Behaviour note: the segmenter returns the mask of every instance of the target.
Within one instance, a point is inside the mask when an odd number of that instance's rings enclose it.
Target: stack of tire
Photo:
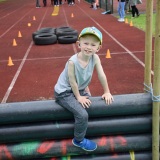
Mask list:
[[[66,26],[65,27],[61,27],[55,28],[50,27],[42,28],[38,30],[33,33],[32,34],[32,38],[36,46],[37,45],[48,45],[57,43],[57,42],[61,44],[68,44],[75,43],[77,41],[78,37],[78,31],[70,27]]]

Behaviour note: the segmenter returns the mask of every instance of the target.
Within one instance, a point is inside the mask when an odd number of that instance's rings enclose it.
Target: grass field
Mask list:
[[[7,0],[5,0],[0,0],[0,2],[3,2]]]
[[[134,26],[144,31],[146,30],[146,14],[140,14],[140,16],[139,17],[131,18],[131,14],[127,14],[126,17],[130,23],[131,19],[132,21]],[[153,25],[152,32],[154,36],[155,33],[155,14],[153,14]]]

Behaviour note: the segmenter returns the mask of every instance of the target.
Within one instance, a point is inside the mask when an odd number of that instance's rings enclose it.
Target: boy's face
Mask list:
[[[79,48],[81,48],[81,52],[84,53],[84,54],[89,56],[94,54],[94,53],[98,52],[101,47],[99,39],[95,36],[93,35],[84,35],[84,36],[80,38],[79,44]]]

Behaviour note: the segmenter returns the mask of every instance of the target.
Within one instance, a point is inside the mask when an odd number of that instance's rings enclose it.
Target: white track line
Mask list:
[[[6,93],[5,92],[5,96],[3,98],[1,103],[6,103],[7,100],[10,94],[12,89],[13,89],[15,83],[21,71],[26,60],[33,45],[33,41],[32,41],[29,46],[26,52],[20,65],[15,75],[14,74],[14,78],[13,78],[11,83]],[[47,9],[44,15],[38,28],[39,29],[40,28],[45,17],[48,10],[49,9]]]
[[[63,11],[66,22],[67,25],[69,26],[68,20],[66,16],[66,13],[63,6]],[[73,49],[74,53],[77,53],[77,49],[75,44],[72,44]]]
[[[51,57],[37,58],[29,58],[25,60],[27,61],[32,61],[43,60],[58,59],[65,59],[70,58],[70,55],[66,56]],[[128,54],[128,52],[111,52],[111,55],[117,55]],[[12,58],[13,62],[16,62],[24,60],[22,59],[15,59],[13,60]],[[0,60],[1,63],[5,63],[8,62],[8,59],[4,60]],[[133,51],[135,52],[131,52],[134,53],[144,53],[144,51]],[[106,53],[100,53],[97,55],[102,56],[106,55]]]
[[[77,5],[78,8],[86,15],[98,26],[112,39],[120,46],[133,58],[141,65],[144,67],[145,67],[145,64],[139,59],[128,49],[123,45],[114,37],[108,32],[97,22],[91,17],[81,8]],[[151,73],[154,74],[154,73],[151,69]]]
[[[18,23],[29,13],[33,10],[32,9],[28,12],[21,18],[9,28],[1,35],[0,34],[0,38],[1,38],[7,33]]]
[[[2,17],[0,17],[0,20],[7,17],[8,16],[15,12],[24,7],[23,5],[22,7],[18,8],[18,9],[11,12]]]
[[[12,81],[1,103],[6,103],[6,102],[15,83],[25,62],[30,51],[32,46],[33,46],[33,41],[32,41],[29,46],[29,47],[26,52],[24,58],[23,58],[21,63],[13,79],[12,80]],[[83,12],[96,24],[110,37],[119,45],[128,53],[140,64],[144,67],[145,67],[145,64],[136,57],[133,53],[134,52],[132,52],[124,46],[115,38],[109,33],[98,23],[91,17],[82,9],[78,6],[79,9]],[[12,28],[21,20],[26,16],[29,12],[26,14],[18,21],[13,25],[5,32],[0,37],[1,38]],[[46,11],[38,28],[39,29],[42,24],[42,23],[47,12],[48,11]],[[64,9],[63,10],[65,17],[67,25],[69,25]],[[75,46],[75,44],[73,44],[73,49],[76,54],[77,50]],[[55,58],[59,58],[57,57],[52,57]],[[58,57],[61,58],[65,58],[63,57]],[[153,74],[153,71],[150,72]],[[43,58],[43,59],[47,59],[47,58]],[[66,57],[68,58],[67,55]],[[48,58],[49,59],[50,59],[50,57]],[[30,60],[32,60],[31,58]]]

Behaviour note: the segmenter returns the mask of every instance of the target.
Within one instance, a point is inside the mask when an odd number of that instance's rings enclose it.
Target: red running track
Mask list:
[[[29,101],[45,99],[53,99],[53,89],[59,75],[63,69],[65,64],[70,56],[79,51],[78,47],[74,44],[65,44],[67,45],[58,44],[43,46],[36,46],[32,40],[32,33],[37,30],[44,27],[52,27],[69,26],[75,29],[79,32],[85,27],[90,26],[94,26],[100,29],[103,34],[103,47],[98,53],[102,62],[103,67],[108,79],[109,86],[112,94],[121,94],[138,93],[143,92],[144,72],[144,59],[145,37],[145,33],[135,27],[131,27],[127,24],[118,22],[114,15],[102,15],[103,10],[99,9],[95,11],[90,8],[90,4],[81,0],[81,2],[69,7],[66,3],[60,6],[59,14],[56,16],[52,16],[53,8],[49,3],[48,6],[37,9],[35,7],[35,1],[31,0],[14,0],[0,3],[0,83],[0,103],[24,101]],[[103,91],[96,73],[94,73],[92,81],[89,87],[93,96],[102,96]],[[11,56],[14,66],[8,66],[8,57]],[[105,59],[108,48],[111,54],[111,59]],[[16,47],[12,46],[13,39],[16,39],[17,45]],[[22,38],[17,38],[19,30],[21,32]],[[36,21],[32,20],[34,15],[36,17]],[[26,26],[31,22],[31,27]],[[70,17],[73,12],[74,18]]]

